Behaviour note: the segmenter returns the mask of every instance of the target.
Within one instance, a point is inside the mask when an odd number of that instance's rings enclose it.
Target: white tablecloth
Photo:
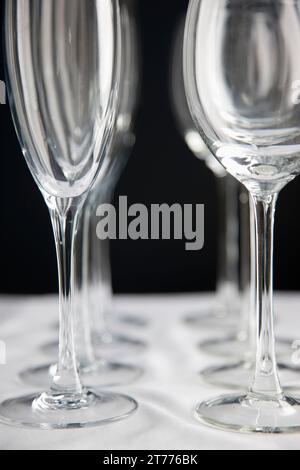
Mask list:
[[[143,354],[123,356],[121,360],[142,365],[145,369],[145,375],[133,385],[114,388],[115,390],[132,395],[139,403],[139,410],[127,420],[96,428],[88,429],[60,431],[45,431],[27,430],[0,425],[0,449],[92,449],[96,450],[167,449],[187,450],[192,449],[300,449],[300,435],[279,436],[243,435],[210,429],[200,424],[193,416],[194,406],[202,399],[217,395],[224,391],[202,383],[197,373],[202,367],[218,361],[200,353],[196,347],[197,342],[212,335],[212,331],[192,329],[183,324],[182,320],[187,313],[202,309],[211,304],[212,296],[177,296],[119,297],[116,303],[120,310],[145,317],[149,320],[149,327],[131,329],[127,326],[122,327],[123,331],[148,340],[148,347]],[[7,366],[0,366],[0,387],[1,399],[33,391],[25,387],[17,378],[18,372],[29,365],[37,365],[47,362],[48,358],[41,352],[40,345],[56,337],[52,326],[57,317],[57,298],[49,297],[24,298],[0,298],[0,340],[5,341],[7,348]],[[279,295],[276,300],[278,319],[277,329],[283,334],[300,340],[300,295]]]

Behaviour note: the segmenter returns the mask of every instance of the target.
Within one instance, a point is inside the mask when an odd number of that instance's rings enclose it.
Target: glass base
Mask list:
[[[120,323],[125,324],[129,326],[140,328],[144,328],[148,326],[148,320],[147,320],[136,315],[124,313],[115,313],[113,312],[111,316],[113,320],[113,323]],[[51,330],[52,328],[55,332],[59,330],[59,322],[56,322],[51,325]]]
[[[203,423],[215,428],[245,433],[267,433],[271,434],[286,433],[295,433],[300,431],[300,398],[288,396],[281,399],[259,399],[251,396],[243,395],[228,395],[200,403],[196,409],[196,417]]]
[[[81,428],[97,426],[128,418],[138,407],[137,401],[125,395],[108,393],[99,393],[95,390],[86,392],[82,395],[81,399],[76,402],[72,401],[67,402],[57,397],[54,402],[51,396],[45,394],[37,395],[30,395],[4,401],[0,404],[0,422],[10,425],[48,430],[53,429]]]
[[[204,381],[210,384],[231,389],[248,390],[254,375],[254,362],[248,361],[241,361],[239,362],[222,366],[210,367],[202,371],[200,374]],[[278,366],[279,378],[284,389],[300,389],[300,367],[293,366],[292,364],[279,363]]]
[[[201,328],[206,328],[228,330],[235,330],[239,320],[238,312],[227,312],[215,309],[212,306],[212,308],[202,312],[197,312],[187,315],[184,321],[188,325],[192,327]]]
[[[226,357],[236,359],[241,359],[245,357],[249,352],[249,343],[247,337],[241,333],[241,335],[232,335],[227,338],[223,339],[214,339],[202,341],[198,346],[200,350],[212,356],[225,358]],[[292,347],[294,341],[287,339],[282,339],[278,338],[276,341],[276,352],[278,357],[291,357],[294,351]]]
[[[143,370],[139,367],[105,361],[101,361],[87,367],[81,367],[79,370],[81,379],[84,385],[90,387],[108,387],[126,385],[134,382],[142,376]],[[38,387],[47,388],[51,386],[53,378],[56,372],[56,365],[47,365],[29,369],[20,373],[20,377],[24,383]]]
[[[126,336],[117,335],[108,333],[94,338],[94,345],[97,355],[101,357],[105,356],[104,357],[109,360],[110,358],[110,354],[121,354],[132,353],[140,351],[146,348],[146,343],[140,340],[131,338]],[[41,347],[41,351],[45,354],[50,357],[57,357],[58,346],[58,342],[53,342],[45,344]]]

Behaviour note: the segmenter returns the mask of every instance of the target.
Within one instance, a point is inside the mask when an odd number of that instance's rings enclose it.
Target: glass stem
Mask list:
[[[240,245],[240,285],[242,297],[242,303],[241,307],[242,313],[242,321],[240,331],[238,336],[241,341],[250,341],[250,330],[249,326],[250,318],[249,304],[250,290],[250,279],[251,275],[250,260],[250,243],[249,210],[249,193],[242,185],[240,188]]]
[[[96,225],[98,220],[96,216],[97,207],[101,204],[111,203],[113,196],[111,190],[104,188],[98,195],[91,207],[92,215],[90,219],[90,229],[91,233],[88,241],[89,245],[89,249],[92,259],[89,268],[89,274],[91,285],[94,286],[94,291],[90,297],[90,311],[93,328],[93,335],[98,339],[105,335],[109,334],[108,318],[111,310],[112,294],[110,260],[110,240],[99,240],[97,236]]]
[[[253,195],[256,235],[256,303],[257,325],[257,351],[255,373],[254,380],[250,392],[256,396],[260,396],[266,399],[280,399],[283,395],[278,376],[275,351],[274,325],[273,312],[273,252],[274,220],[276,203],[278,194],[267,196],[261,196]]]
[[[248,306],[248,334],[249,354],[249,358],[251,361],[255,360],[256,342],[256,300],[256,235],[255,212],[255,208],[253,198],[249,196],[249,207],[250,229],[250,296]]]
[[[60,321],[59,344],[59,357],[56,374],[54,377],[51,389],[52,393],[57,394],[73,396],[81,395],[82,389],[77,368],[77,363],[75,351],[74,336],[75,309],[74,302],[74,254],[75,236],[77,228],[79,212],[82,206],[82,201],[69,200],[65,201],[56,199],[50,207],[50,213],[54,232],[57,255],[59,280],[59,309]]]
[[[90,367],[94,365],[96,361],[92,339],[89,305],[89,293],[90,283],[88,275],[88,268],[91,261],[89,255],[90,221],[91,213],[89,204],[86,204],[80,219],[80,245],[77,251],[79,257],[80,255],[80,260],[78,268],[78,277],[81,276],[81,290],[82,292],[80,306],[80,310],[78,314],[77,333],[76,341],[77,351],[79,363],[82,368]]]
[[[239,252],[238,248],[239,244],[238,204],[238,192],[239,184],[229,175],[217,178],[219,222],[218,233],[219,233],[218,246],[218,261],[217,284],[217,292],[221,305],[227,307],[232,306],[233,300],[239,298]]]

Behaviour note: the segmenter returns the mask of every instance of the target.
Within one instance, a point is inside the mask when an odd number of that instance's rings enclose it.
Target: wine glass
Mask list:
[[[255,338],[255,292],[250,294],[248,286],[249,270],[249,251],[248,246],[252,245],[252,258],[251,263],[253,276],[255,276],[255,233],[253,219],[250,225],[251,229],[251,236],[249,241],[247,234],[249,230],[249,210],[247,207],[250,202],[250,207],[251,217],[254,217],[252,203],[247,196],[248,191],[246,190],[240,194],[241,202],[241,211],[240,218],[245,221],[241,224],[241,265],[243,282],[242,297],[243,295],[242,307],[243,311],[242,320],[240,327],[236,333],[224,338],[212,338],[199,342],[199,348],[206,353],[220,357],[226,357],[230,360],[225,363],[212,366],[201,371],[200,375],[208,383],[219,386],[238,389],[246,389],[251,381],[255,364],[256,347]],[[284,389],[298,388],[299,384],[299,377],[300,367],[294,362],[293,347],[294,340],[290,339],[276,338],[276,351],[277,355],[280,360],[277,365],[279,370],[281,382],[284,384]],[[183,106],[184,102],[182,97],[180,109],[182,113],[189,113],[189,110]],[[195,127],[194,133],[198,132]],[[212,159],[217,160],[210,154]],[[176,72],[178,77],[178,69]]]
[[[188,106],[185,93],[182,67],[183,53],[184,19],[182,19],[179,24],[173,47],[171,69],[171,89],[172,93],[171,100],[173,105],[175,117],[180,131],[187,145],[194,155],[202,161],[214,174],[217,188],[218,204],[218,245],[217,288],[215,305],[211,307],[207,311],[190,314],[186,319],[187,323],[193,325],[222,328],[235,328],[241,307],[239,287],[239,258],[238,241],[239,237],[238,204],[239,185],[233,177],[227,174],[222,166],[213,156],[203,141],[193,122]]]
[[[60,328],[59,361],[50,389],[46,392],[5,400],[0,405],[0,420],[5,423],[43,429],[88,427],[114,421],[129,416],[137,407],[136,401],[126,396],[87,389],[82,386],[78,372],[74,341],[75,300],[74,295],[74,248],[79,216],[86,197],[100,169],[114,130],[120,77],[120,17],[118,0],[92,0],[85,2],[78,0],[7,0],[5,12],[5,36],[9,94],[12,113],[25,159],[50,211],[56,243],[59,275],[59,296]]]
[[[126,163],[135,141],[132,131],[133,117],[136,102],[138,83],[138,71],[135,28],[133,22],[132,13],[127,0],[120,0],[121,31],[121,79],[118,104],[118,114],[115,131],[110,148],[104,160],[96,181],[85,201],[79,222],[75,254],[77,291],[75,341],[80,374],[83,383],[88,386],[93,387],[113,386],[131,383],[142,375],[142,369],[134,365],[116,362],[111,362],[111,350],[104,352],[99,339],[107,332],[106,321],[108,290],[110,286],[109,251],[108,240],[101,241],[97,238],[96,227],[99,219],[96,215],[98,205],[111,202],[116,183]],[[26,383],[38,386],[47,386],[55,374],[57,367],[56,363],[25,369],[20,375],[21,379]],[[137,340],[121,337],[119,341],[127,345],[138,347],[144,344]],[[43,348],[49,352],[57,348],[57,343],[51,343]],[[116,348],[115,357],[124,357],[124,346],[123,351]]]
[[[172,101],[174,105],[174,113],[177,119],[179,128],[187,144],[196,157],[204,161],[215,175],[218,187],[219,203],[219,227],[225,227],[219,231],[220,236],[219,245],[220,260],[218,264],[219,272],[217,284],[218,290],[217,296],[219,305],[224,305],[223,309],[227,314],[220,318],[217,307],[215,314],[189,317],[188,322],[199,325],[212,325],[222,327],[226,326],[236,330],[237,317],[236,313],[240,310],[241,320],[237,331],[223,338],[210,338],[199,342],[199,348],[210,355],[237,360],[234,364],[228,364],[206,369],[202,374],[206,381],[216,384],[228,385],[238,387],[249,383],[248,379],[252,369],[251,361],[255,352],[253,337],[255,336],[255,325],[253,312],[250,299],[250,243],[249,212],[249,202],[248,191],[242,187],[238,193],[238,183],[233,184],[234,178],[229,175],[225,178],[226,173],[224,169],[207,148],[192,119],[185,94],[182,65],[183,53],[184,19],[179,25],[174,44],[172,62]],[[286,358],[292,356],[293,340],[278,338],[276,344],[278,355]],[[291,364],[286,361],[280,365],[282,369],[288,370]],[[240,302],[232,307],[232,297],[237,297]],[[241,272],[240,279],[241,288],[239,294],[239,281],[238,277],[239,263]],[[226,289],[222,288],[227,278],[227,284],[233,286]],[[295,380],[294,373],[292,377],[287,377],[287,383]],[[255,233],[252,229],[251,240],[255,239]],[[240,237],[240,253],[237,251]],[[234,370],[234,375],[230,376],[230,369]],[[238,223],[241,228],[238,232]],[[222,234],[225,233],[225,242]]]
[[[242,359],[249,349],[249,341],[251,336],[252,316],[249,318],[249,283],[250,279],[249,230],[249,202],[247,190],[240,186],[231,175],[227,175],[225,169],[215,158],[205,144],[192,119],[185,94],[182,63],[183,57],[184,18],[180,21],[174,42],[172,58],[171,77],[172,101],[179,128],[188,146],[195,156],[203,161],[216,177],[219,211],[219,240],[218,245],[219,253],[217,289],[217,308],[208,315],[200,315],[188,317],[188,323],[203,325],[215,325],[221,328],[228,327],[236,330],[237,312],[241,315],[240,327],[237,332],[225,338],[214,338],[203,341],[199,344],[200,349],[212,355]],[[239,263],[241,267],[241,290],[239,284]],[[240,253],[238,249],[239,237],[241,246]],[[220,305],[222,310],[224,314],[220,316]]]
[[[254,205],[256,264],[255,298],[257,321],[257,354],[253,380],[248,393],[223,396],[202,402],[197,406],[196,415],[202,422],[217,428],[246,432],[280,433],[281,432],[300,432],[300,398],[284,394],[279,381],[275,350],[273,307],[273,231],[276,202],[280,191],[300,173],[300,109],[294,97],[294,84],[300,75],[298,52],[300,41],[300,2],[287,0],[270,1],[218,0],[191,0],[186,23],[184,55],[184,76],[189,105],[195,122],[206,144],[228,172],[245,185],[249,191]]]
[[[172,58],[171,76],[172,100],[179,128],[188,146],[195,156],[205,162],[207,166],[215,175],[218,189],[219,221],[219,237],[219,269],[217,285],[218,291],[217,296],[218,300],[217,305],[223,305],[224,316],[219,317],[220,308],[208,315],[200,315],[188,317],[188,323],[201,325],[206,324],[235,329],[237,321],[236,313],[240,310],[241,318],[240,327],[237,332],[223,338],[211,338],[200,342],[198,348],[211,355],[238,359],[239,366],[246,355],[246,367],[241,368],[243,372],[249,370],[248,363],[249,350],[253,350],[252,346],[253,330],[253,315],[249,315],[249,284],[250,278],[249,231],[249,204],[248,191],[239,186],[232,176],[227,175],[223,167],[214,157],[205,144],[193,121],[189,110],[184,88],[183,71],[182,67],[183,53],[184,19],[180,21],[174,44]],[[219,371],[215,368],[209,368],[202,373],[206,380],[214,383],[218,379]],[[239,281],[238,277],[239,263],[241,267],[241,292],[239,293]],[[238,225],[240,221],[240,253],[238,253],[238,244],[239,240]],[[239,302],[232,309],[232,298],[238,298]],[[225,282],[232,288],[223,289]],[[226,374],[226,381],[231,383],[230,376]],[[285,342],[285,346],[290,346],[291,342]],[[238,386],[241,386],[237,373]],[[238,370],[235,363],[234,370]],[[237,201],[239,200],[239,212]]]

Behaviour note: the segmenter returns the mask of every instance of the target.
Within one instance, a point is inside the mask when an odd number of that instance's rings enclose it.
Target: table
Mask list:
[[[202,383],[198,373],[200,369],[218,361],[199,352],[196,347],[198,341],[212,336],[212,331],[193,329],[185,325],[182,320],[188,313],[209,307],[213,300],[212,295],[170,295],[168,296],[121,296],[116,299],[116,308],[120,311],[138,315],[148,321],[147,328],[122,326],[123,333],[128,333],[144,339],[148,342],[148,347],[142,354],[129,354],[121,360],[142,365],[145,369],[144,376],[134,384],[115,388],[115,390],[133,396],[139,403],[139,410],[127,420],[96,428],[60,431],[47,431],[29,430],[0,425],[0,449],[69,450],[111,450],[118,449],[125,450],[142,449],[149,450],[178,449],[182,450],[221,449],[233,450],[260,449],[284,449],[291,450],[300,448],[300,435],[279,436],[243,435],[211,429],[196,421],[193,414],[194,406],[202,399],[217,395],[225,391]],[[18,378],[18,372],[28,366],[44,363],[50,359],[41,352],[41,345],[56,337],[53,325],[57,318],[57,296],[45,296],[41,297],[0,297],[0,340],[5,341],[7,349],[7,364],[0,366],[0,388],[1,398],[34,391],[23,385]],[[300,339],[300,294],[281,294],[276,296],[277,327],[282,337],[291,335],[295,339]]]

